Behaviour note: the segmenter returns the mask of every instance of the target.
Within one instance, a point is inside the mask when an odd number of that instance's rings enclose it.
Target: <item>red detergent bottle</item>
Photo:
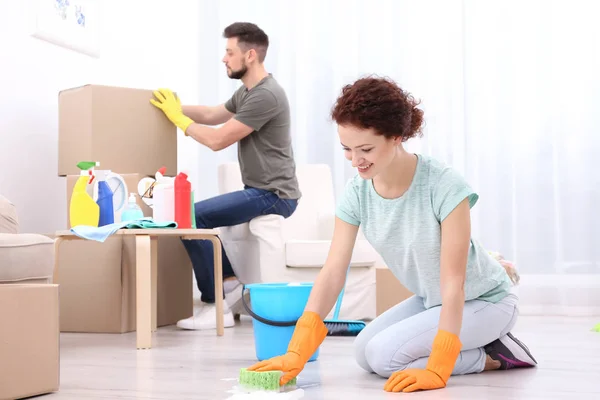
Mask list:
[[[181,172],[176,176],[174,185],[175,197],[175,221],[179,229],[191,229],[191,184],[188,180],[188,174]]]

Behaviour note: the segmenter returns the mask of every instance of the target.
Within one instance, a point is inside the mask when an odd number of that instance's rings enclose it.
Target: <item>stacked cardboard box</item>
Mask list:
[[[394,275],[391,270],[386,267],[378,267],[376,270],[376,315],[378,316],[398,304],[412,296],[413,296],[413,293],[403,286],[400,282]]]
[[[160,167],[166,166],[169,173],[174,175],[177,171],[177,130],[160,110],[151,105],[152,91],[96,85],[88,85],[59,92],[59,149],[58,172],[67,179],[66,197],[68,206],[74,184],[80,173],[76,165],[80,161],[100,161],[100,168],[122,175],[130,192],[137,192],[137,184],[143,177],[153,176]],[[63,242],[60,247],[58,262],[58,282],[60,290],[60,328],[62,332],[106,332],[121,333],[134,331],[136,326],[135,299],[135,238],[112,236],[103,243],[79,240]],[[180,239],[167,237],[158,239],[158,311],[157,322],[159,326],[172,325],[178,320],[192,315],[192,283],[193,275],[190,260]],[[151,216],[151,209],[137,197],[145,216]],[[71,228],[67,220],[66,229]]]

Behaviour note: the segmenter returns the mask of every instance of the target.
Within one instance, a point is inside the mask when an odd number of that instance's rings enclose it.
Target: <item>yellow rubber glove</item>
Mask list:
[[[410,369],[398,371],[391,375],[383,389],[389,392],[413,392],[419,390],[426,390],[437,389],[445,387],[448,380],[452,373],[457,358],[460,353],[462,345],[458,336],[449,332],[443,330],[439,330],[433,342],[432,351],[427,364],[426,369]]]
[[[280,380],[280,385],[284,385],[299,374],[327,335],[328,330],[318,314],[313,312],[304,312],[296,324],[293,336],[288,346],[287,353],[252,365],[248,370],[261,372],[268,371],[281,371],[285,373]]]
[[[169,120],[183,131],[187,136],[186,130],[194,121],[183,114],[180,100],[170,89],[160,89],[153,92],[153,93],[157,100],[153,99],[150,99],[150,103],[162,110]]]

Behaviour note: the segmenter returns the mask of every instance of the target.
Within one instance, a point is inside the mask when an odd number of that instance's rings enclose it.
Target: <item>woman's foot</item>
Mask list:
[[[537,365],[537,362],[527,347],[510,333],[485,346],[484,349],[488,357],[486,361],[486,369],[489,365],[490,369],[506,369],[533,367]],[[498,368],[490,368],[493,366]],[[498,361],[500,365],[498,367]]]
[[[484,371],[495,370],[500,369],[501,365],[500,361],[495,360],[491,358],[489,354],[486,354],[486,360],[485,364]]]

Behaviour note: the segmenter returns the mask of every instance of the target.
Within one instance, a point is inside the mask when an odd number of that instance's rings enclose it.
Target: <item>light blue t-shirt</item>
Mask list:
[[[351,224],[360,226],[366,238],[383,259],[388,267],[405,287],[416,295],[423,298],[425,308],[441,305],[440,274],[441,232],[441,223],[460,202],[468,197],[471,209],[478,200],[478,196],[459,173],[453,169],[428,156],[417,155],[418,159],[416,170],[411,184],[406,192],[400,197],[393,199],[385,199],[375,191],[372,180],[365,180],[358,175],[351,179],[346,186],[344,194],[338,203],[336,214],[339,218]],[[512,284],[504,268],[475,240],[471,239],[466,270],[465,301],[476,299],[497,302],[508,294]]]

